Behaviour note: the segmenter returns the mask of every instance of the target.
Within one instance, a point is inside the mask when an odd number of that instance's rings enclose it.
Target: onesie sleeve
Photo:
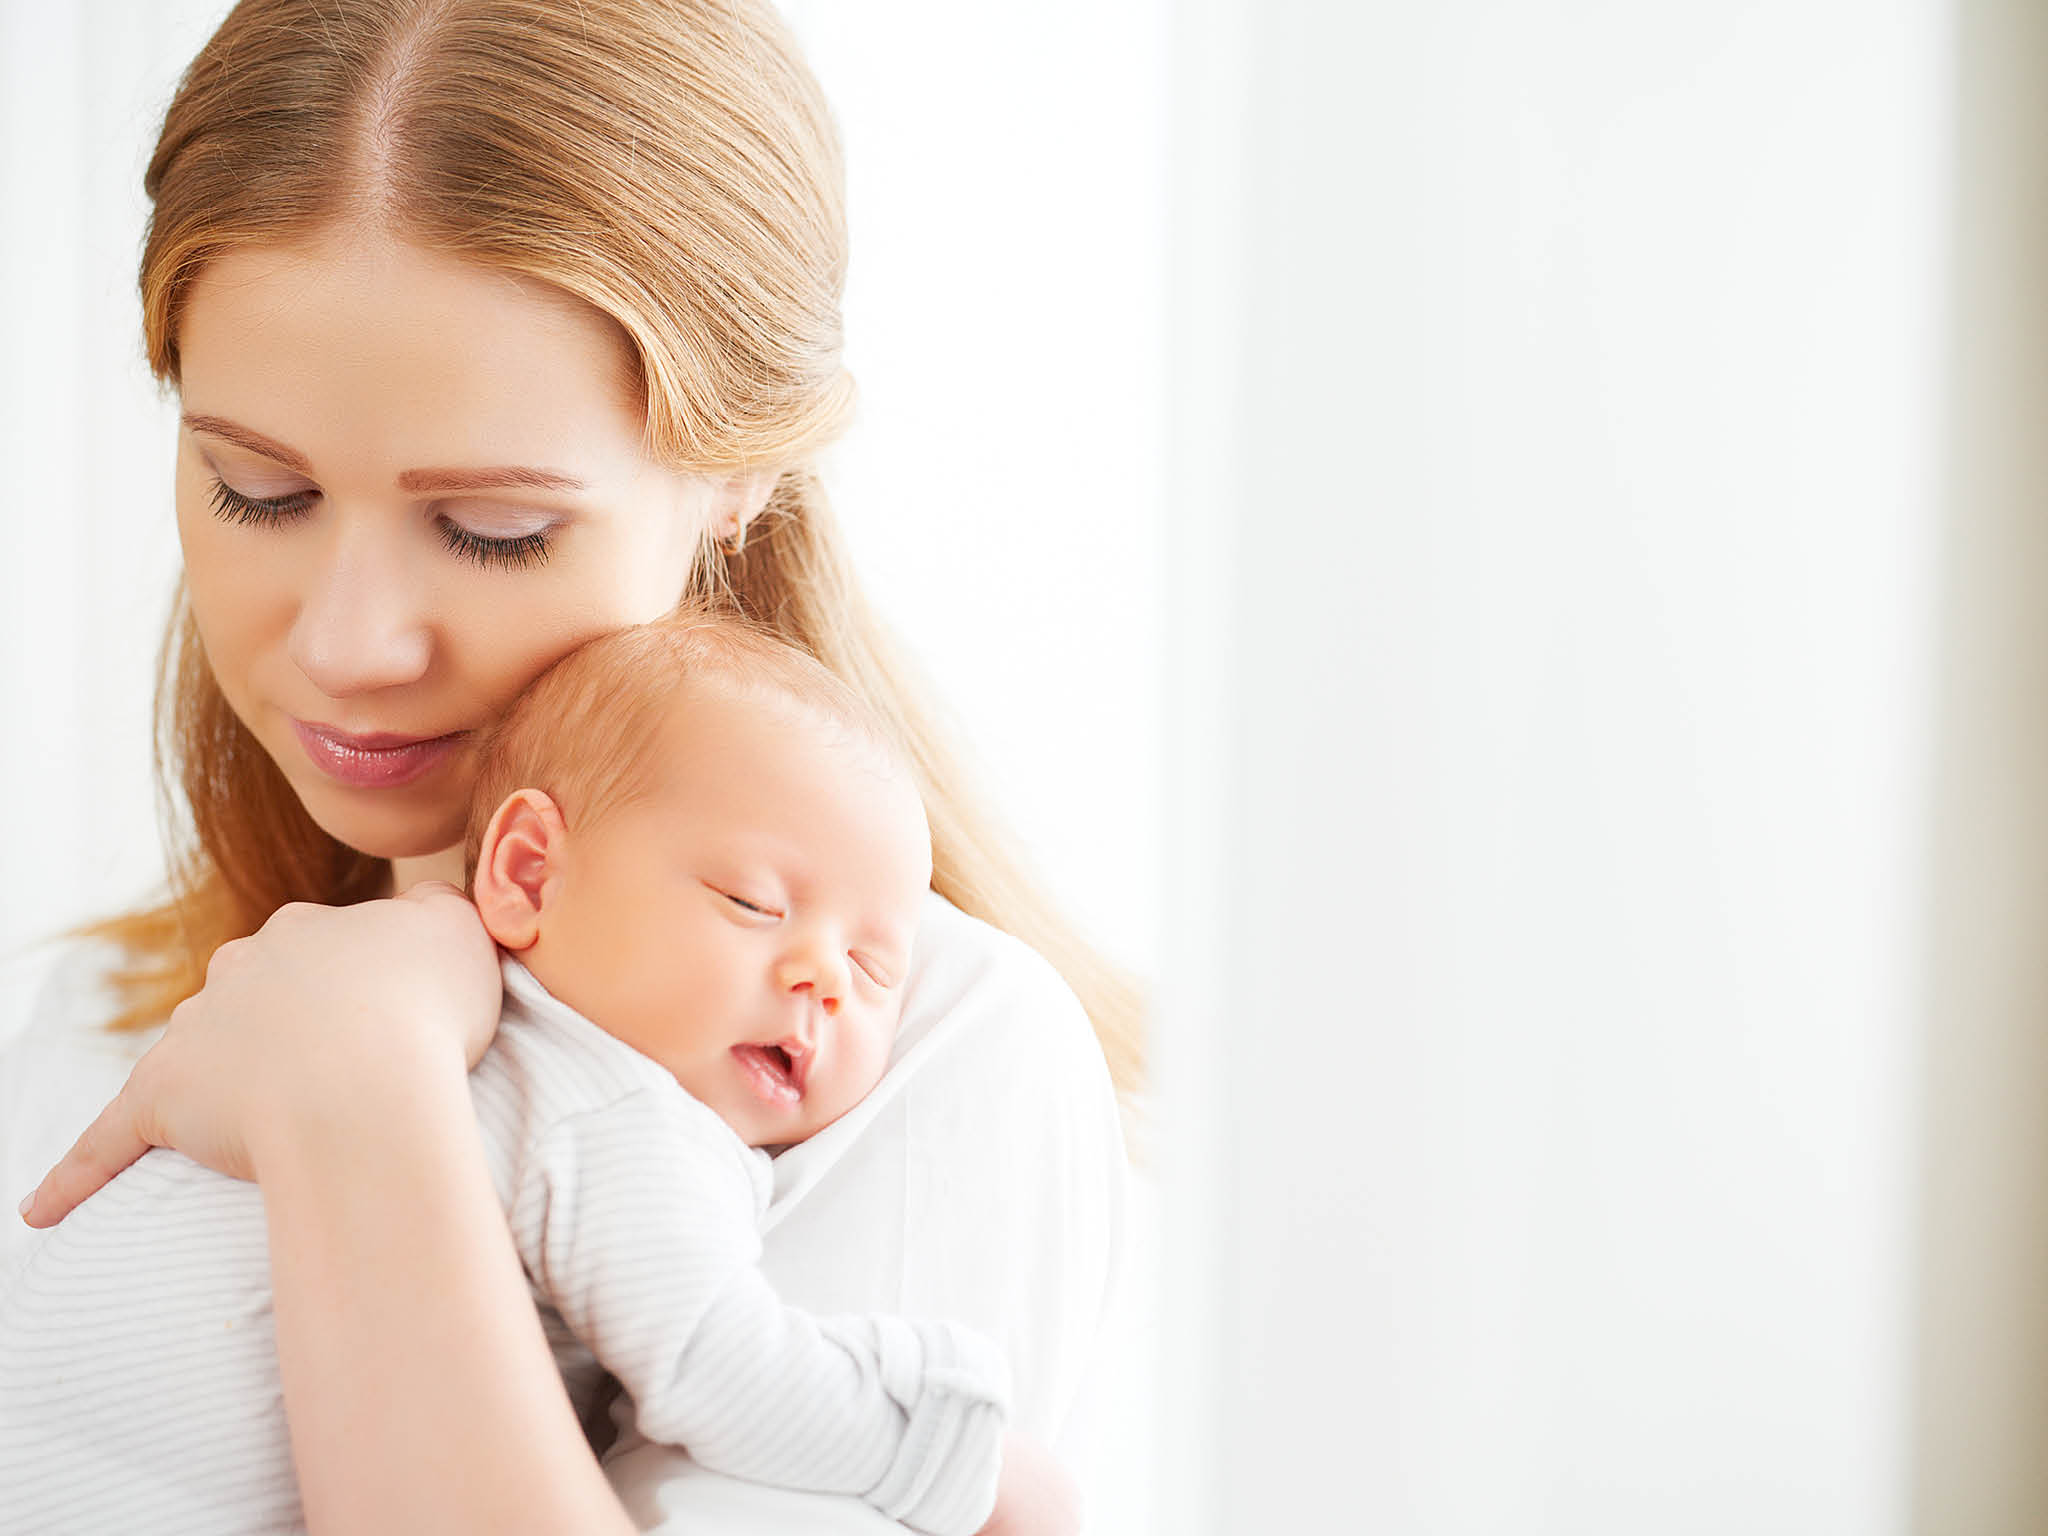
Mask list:
[[[1008,1363],[994,1343],[953,1322],[885,1316],[816,1317],[782,1301],[760,1270],[756,1199],[745,1148],[711,1112],[684,1096],[642,1092],[607,1108],[575,1115],[553,1127],[527,1158],[513,1210],[514,1235],[536,1279],[566,1323],[631,1395],[637,1432],[652,1441],[686,1448],[699,1464],[714,1471],[792,1489],[858,1496],[889,1518],[934,1536],[966,1536],[980,1527],[992,1507],[1008,1398]]]

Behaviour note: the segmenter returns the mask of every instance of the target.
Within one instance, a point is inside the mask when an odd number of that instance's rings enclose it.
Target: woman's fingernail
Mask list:
[[[20,1201],[18,1209],[19,1215],[25,1220],[29,1218],[35,1203],[36,1192],[32,1191]]]

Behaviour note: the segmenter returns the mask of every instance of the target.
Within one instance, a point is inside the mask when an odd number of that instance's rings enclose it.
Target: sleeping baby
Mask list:
[[[467,847],[472,901],[503,952],[503,1021],[470,1083],[494,1179],[572,1401],[595,1433],[616,1378],[619,1422],[720,1472],[789,1487],[854,1495],[915,1530],[972,1533],[993,1515],[1003,1454],[1008,1368],[992,1341],[948,1322],[879,1315],[818,1318],[782,1304],[758,1269],[771,1151],[808,1139],[867,1095],[887,1065],[930,871],[930,832],[907,766],[862,701],[810,657],[740,621],[697,613],[601,637],[546,672],[510,710],[483,751]],[[46,1235],[0,1303],[0,1489],[37,1489],[52,1502],[38,1529],[223,1532],[288,1530],[301,1522],[274,1352],[261,1191],[155,1149]]]

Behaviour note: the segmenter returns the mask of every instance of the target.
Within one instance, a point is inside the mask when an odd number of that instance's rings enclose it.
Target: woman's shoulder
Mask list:
[[[159,1031],[113,1033],[106,1026],[118,1009],[111,978],[122,956],[118,946],[108,940],[69,935],[18,955],[5,981],[6,1017],[0,1024],[0,1083],[15,1080],[17,1062],[44,1062],[117,1060],[131,1063]]]
[[[830,1175],[845,1179],[843,1166],[940,1164],[956,1168],[1021,1152],[1025,1140],[1063,1147],[1065,1157],[1028,1159],[1041,1177],[1070,1157],[1098,1167],[1122,1159],[1113,1090],[1086,1011],[1053,966],[1029,946],[935,894],[929,895],[905,986],[901,1023],[883,1080],[854,1108],[816,1136],[776,1157],[772,1228]]]
[[[11,1081],[15,1062],[114,1061],[129,1065],[154,1039],[160,1030],[113,1032],[106,1027],[118,1009],[112,978],[123,953],[110,940],[70,935],[19,955],[6,980],[7,1017],[0,1025],[0,1071]]]
[[[110,941],[79,935],[66,935],[21,946],[0,960],[0,997],[5,997],[6,1015],[0,1018],[0,1049],[6,1049],[33,1027],[57,1015],[79,1015],[99,1003],[111,1007],[108,977],[120,953]]]
[[[1006,1056],[1019,1053],[1042,1064],[1094,1076],[1107,1073],[1085,1009],[1058,971],[1030,945],[959,908],[934,891],[927,899],[906,990],[895,1060],[903,1063],[934,1037],[972,1037],[977,1056],[995,1050]]]

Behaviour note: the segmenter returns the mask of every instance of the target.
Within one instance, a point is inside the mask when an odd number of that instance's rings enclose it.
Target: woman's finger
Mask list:
[[[401,898],[422,902],[452,897],[457,900],[466,902],[467,898],[459,887],[445,880],[427,879],[415,883],[400,894]]]
[[[140,1134],[125,1095],[116,1095],[22,1204],[21,1215],[30,1227],[43,1228],[54,1225],[150,1148],[151,1143]]]

